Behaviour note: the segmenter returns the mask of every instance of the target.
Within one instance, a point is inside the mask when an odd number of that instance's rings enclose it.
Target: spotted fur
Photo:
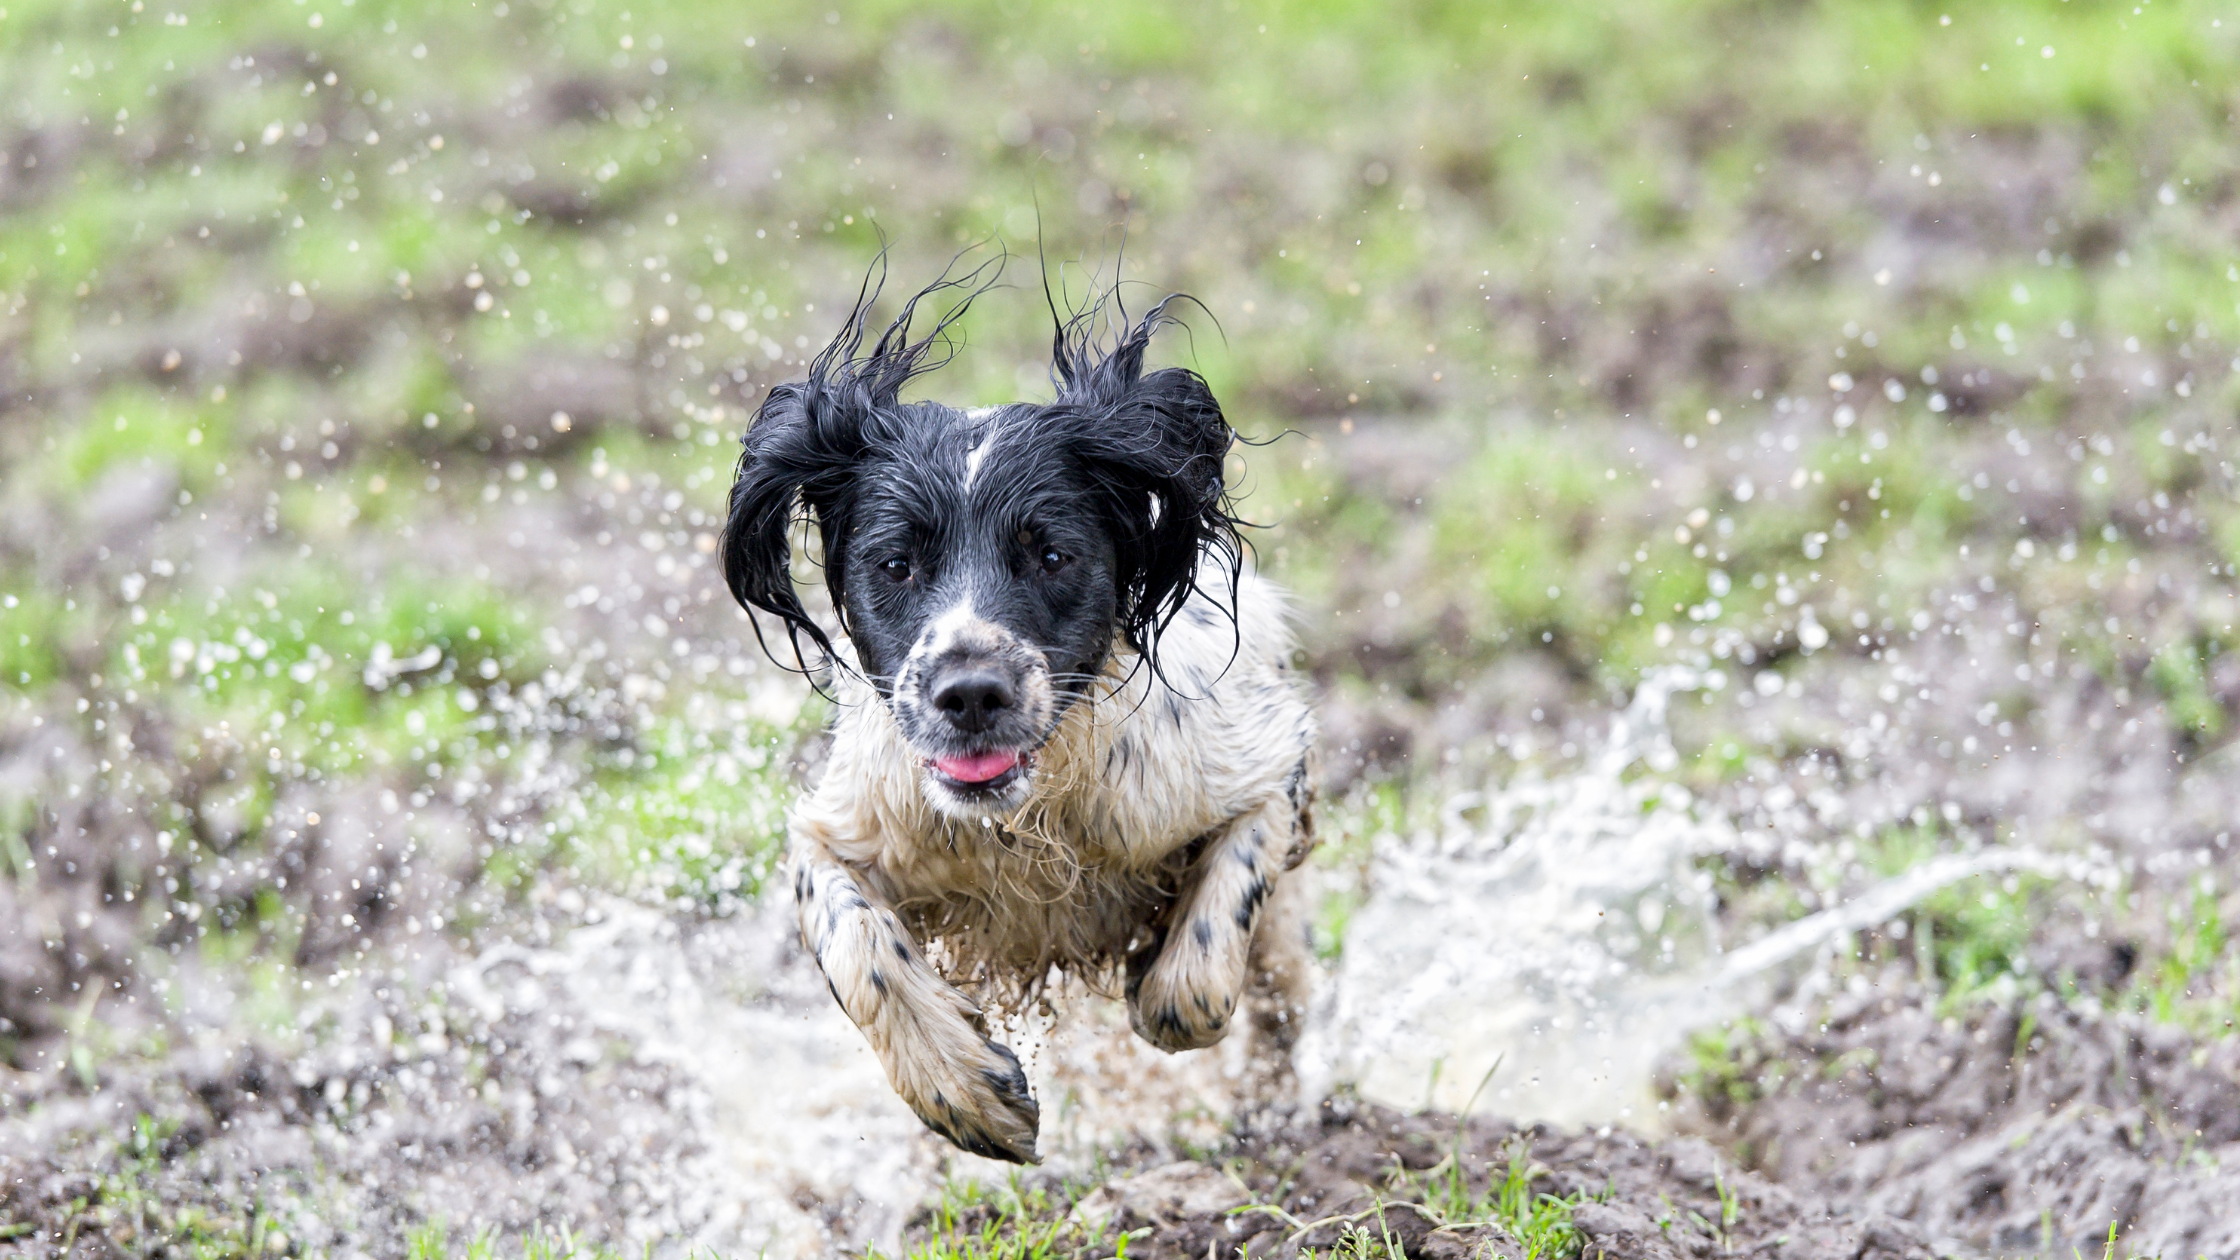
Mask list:
[[[1311,845],[1311,803],[1303,789],[1314,721],[1286,664],[1291,648],[1276,590],[1250,575],[1240,587],[1240,639],[1218,624],[1179,619],[1163,642],[1171,684],[1118,653],[1092,701],[1072,707],[1041,754],[1031,796],[1004,819],[961,819],[932,802],[889,710],[860,684],[842,686],[832,757],[814,794],[796,807],[790,828],[803,931],[848,1015],[866,1032],[899,1094],[937,1131],[975,1150],[958,1132],[1026,1134],[998,1150],[1032,1161],[1035,1102],[1023,1090],[972,1089],[933,1082],[966,1081],[992,1063],[977,1008],[955,985],[1010,1006],[1029,999],[1055,967],[1107,989],[1122,977],[1134,1029],[1169,1052],[1212,1045],[1227,1032],[1251,978],[1248,960],[1270,891]],[[1264,945],[1286,1004],[1295,1005],[1305,975],[1299,925]],[[914,952],[886,997],[868,983],[874,963],[908,941],[934,942],[934,953]],[[899,1003],[916,1004],[923,1035],[897,1035],[881,1018]],[[1193,681],[1206,686],[1198,696],[1176,690]]]
[[[908,309],[864,359],[863,304],[805,382],[776,389],[747,436],[722,554],[733,594],[828,654],[837,715],[823,779],[791,815],[789,858],[803,937],[843,1009],[865,1034],[897,1092],[931,1128],[970,1152],[1034,1162],[1038,1109],[1012,1051],[991,1039],[984,1006],[1019,1007],[1059,972],[1127,998],[1135,1031],[1168,1052],[1213,1045],[1237,1024],[1249,992],[1261,993],[1251,1021],[1268,1046],[1287,1047],[1306,968],[1296,886],[1282,879],[1310,846],[1312,716],[1288,664],[1293,648],[1281,594],[1245,567],[1223,472],[1233,435],[1203,380],[1177,368],[1145,373],[1142,357],[1163,305],[1100,352],[1078,319],[1059,328],[1055,401],[968,412],[896,399],[927,353],[908,337]],[[842,635],[828,638],[794,593],[787,536],[800,511],[815,519]]]

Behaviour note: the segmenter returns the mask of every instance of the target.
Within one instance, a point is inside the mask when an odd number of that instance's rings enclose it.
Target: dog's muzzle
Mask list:
[[[950,644],[911,663],[904,686],[897,689],[895,711],[904,736],[919,757],[937,804],[975,813],[1019,803],[1054,714],[1052,688],[1041,656],[982,622],[985,633],[973,644]]]

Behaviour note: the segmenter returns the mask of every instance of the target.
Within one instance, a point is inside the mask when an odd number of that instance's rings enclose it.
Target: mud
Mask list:
[[[0,1075],[0,1209],[16,1232],[0,1240],[0,1254],[137,1254],[212,1238],[264,1237],[297,1254],[397,1256],[420,1234],[529,1236],[562,1227],[620,1246],[805,1257],[898,1246],[906,1218],[950,1177],[1001,1182],[1010,1168],[956,1153],[910,1116],[799,946],[789,905],[705,920],[678,916],[627,899],[563,891],[536,919],[473,953],[439,941],[375,951],[350,976],[294,1003],[284,1026],[188,958],[138,982],[181,1009],[137,1031],[64,1022],[53,1037],[25,1041],[24,1064]],[[1044,1147],[1054,1170],[1175,1159],[1183,1149],[1218,1149],[1240,1107],[1241,1060],[1226,1047],[1169,1058],[1132,1039],[1122,1009],[1074,993],[1057,1018],[1026,1019],[1011,1030],[1045,1104]]]
[[[1665,1260],[1733,1254],[1816,1260],[1925,1260],[1932,1254],[1919,1230],[1883,1212],[1832,1206],[1732,1166],[1700,1139],[1651,1143],[1629,1135],[1400,1112],[1340,1098],[1246,1136],[1225,1160],[1152,1166],[1103,1183],[1071,1206],[1072,1219],[1103,1230],[1102,1245],[1083,1254],[1108,1254],[1124,1233],[1127,1255],[1192,1260],[1209,1254],[1282,1257],[1329,1252],[1357,1233],[1413,1257],[1522,1259],[1526,1244],[1475,1203],[1519,1161],[1530,1195],[1577,1199],[1570,1216],[1585,1254],[1619,1260]],[[1462,1199],[1426,1195],[1426,1185],[1444,1186],[1459,1171]],[[939,1237],[921,1221],[916,1236]]]
[[[1684,1125],[1722,1143],[1754,1169],[1802,1192],[1823,1194],[1911,1220],[1942,1250],[2045,1254],[2093,1253],[2106,1247],[2112,1227],[2132,1254],[2192,1257],[2240,1254],[2240,1047],[2228,1038],[2203,1042],[2166,1026],[2043,998],[2001,1007],[1978,1004],[1947,1014],[1899,977],[1885,988],[1836,1003],[1822,1022],[1793,1033],[1770,1031],[1753,1044],[1737,1074],[1684,1094]]]
[[[706,1206],[679,1198],[695,1182],[678,1174],[704,1157],[688,1118],[706,1102],[661,1066],[615,1046],[565,1013],[527,1012],[491,1020],[409,999],[405,977],[377,977],[320,1009],[316,1036],[202,1037],[164,1053],[29,1071],[0,1070],[0,1213],[20,1231],[0,1248],[19,1255],[169,1255],[242,1242],[298,1254],[395,1255],[418,1233],[447,1222],[481,1222],[514,1233],[555,1222],[575,1222],[617,1235],[678,1233],[705,1215]]]
[[[2240,1072],[2229,1027],[2137,1017],[2137,960],[2170,952],[2158,905],[2232,883],[2240,653],[2207,648],[2232,625],[2228,349],[2204,329],[2087,327],[2037,368],[2074,383],[2049,400],[2012,342],[1946,340],[1944,308],[2043,247],[2063,263],[2227,252],[2231,184],[2168,214],[2097,191],[2100,140],[2060,122],[1881,143],[1863,118],[1794,126],[1734,219],[1644,236],[1596,156],[1543,169],[1572,199],[1567,246],[1486,237],[1512,198],[1479,141],[1505,128],[1471,99],[1418,102],[1451,136],[1365,98],[1359,136],[1256,130],[1178,74],[1030,76],[932,18],[893,48],[845,48],[838,32],[763,33],[783,93],[764,101],[724,74],[675,91],[621,63],[523,60],[503,100],[380,77],[408,45],[312,50],[297,32],[210,53],[129,120],[31,104],[0,133],[0,207],[23,222],[87,214],[70,190],[94,179],[149,222],[80,286],[0,298],[0,576],[72,613],[34,691],[0,677],[0,1255],[405,1254],[415,1234],[574,1228],[616,1245],[816,1257],[933,1237],[915,1212],[945,1185],[1005,1175],[941,1147],[902,1110],[745,865],[680,897],[661,873],[570,870],[541,831],[691,704],[697,732],[794,720],[806,690],[760,661],[711,564],[722,480],[675,470],[731,439],[768,382],[798,373],[875,245],[832,226],[834,154],[853,153],[896,241],[896,275],[932,275],[1009,168],[977,165],[991,120],[1018,106],[1039,151],[1088,154],[1127,94],[1209,112],[1190,181],[1131,218],[1148,278],[1197,293],[1253,347],[1319,287],[1370,291],[1223,392],[1237,417],[1305,430],[1247,463],[1327,452],[1336,507],[1272,504],[1268,559],[1293,549],[1334,802],[1406,785],[1441,818],[1365,829],[1327,877],[1356,907],[1301,1066],[1321,1107],[1273,1123],[1220,1051],[1165,1059],[1091,1002],[1027,1029],[1059,1208],[1150,1255],[1292,1254],[1371,1226],[1413,1255],[1521,1254],[1520,1239],[1418,1203],[1424,1175],[1455,1150],[1474,1194],[1522,1143],[1533,1193],[1568,1195],[1590,1256],[2095,1254],[2240,1255]],[[1832,636],[1809,652],[1774,602],[1676,641],[1698,675],[1653,738],[1607,735],[1652,689],[1608,683],[1593,638],[1487,623],[1424,507],[1480,451],[1555,429],[1595,464],[1638,471],[1569,527],[1633,531],[1605,555],[1581,543],[1574,603],[1624,589],[1605,572],[1703,509],[1782,536],[1801,581],[1800,535],[1869,525],[1870,469],[1753,518],[1825,442],[1918,420],[1936,358],[1952,466],[1910,473],[1993,499],[1955,564],[1909,542],[1809,593]],[[240,599],[311,556],[373,590],[402,575],[492,589],[532,610],[545,660],[479,679],[456,653],[405,681],[465,691],[514,753],[439,786],[411,766],[281,774],[269,803],[241,790],[266,748],[103,670],[141,602]],[[1845,916],[1890,886],[1861,846],[1901,827],[1933,829],[1941,857],[2053,853],[2062,892],[2014,949],[2063,1000],[1997,994],[1948,1009],[1857,956],[1884,924]],[[242,144],[243,159],[361,188],[368,222],[485,205],[408,274],[301,276],[284,223],[123,186],[217,167],[247,92],[282,77],[317,94],[303,131]],[[1262,263],[1312,222],[1354,222],[1372,154],[1443,263],[1390,292],[1346,262],[1299,290]],[[184,448],[133,451],[74,494],[18,470],[108,420],[108,390],[209,410],[224,472]],[[656,107],[692,119],[705,151],[594,178],[575,147],[595,125]],[[1773,1012],[1731,1063],[1650,1069],[1689,1029],[1745,1010]],[[1643,128],[1659,154],[1696,154],[1744,108],[1719,92]],[[567,284],[596,312],[589,335],[491,337]],[[499,214],[525,213],[575,279],[500,266]],[[2202,648],[2190,727],[2153,679],[2170,643]],[[1049,170],[1090,219],[1137,204],[1061,156]],[[2008,558],[2121,539],[2107,569],[2035,570]],[[962,104],[954,116],[913,106],[910,75],[933,71]],[[683,264],[720,242],[753,266],[726,276]],[[1461,1109],[1497,1054],[1505,1063],[1467,1122],[1408,1108]],[[661,211],[708,204],[724,218],[666,233]],[[1775,285],[1807,304],[1771,320],[1750,294]],[[2234,998],[2229,949],[2194,1001]],[[973,355],[1042,354],[1040,326]],[[431,165],[407,184],[384,174],[402,145]],[[1531,363],[1529,389],[1466,367]],[[1899,174],[1931,150],[1942,185]],[[1478,311],[1458,342],[1433,313]],[[815,739],[754,754],[811,762]]]

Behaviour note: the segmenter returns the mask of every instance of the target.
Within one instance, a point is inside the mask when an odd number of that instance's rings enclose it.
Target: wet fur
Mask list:
[[[978,1155],[1034,1162],[1039,1111],[1015,1055],[990,1037],[982,1002],[1017,1008],[1059,971],[1126,997],[1136,1033],[1169,1052],[1211,1045],[1230,1031],[1249,988],[1262,993],[1253,1022],[1269,1046],[1286,1048],[1307,967],[1297,893],[1277,883],[1311,845],[1311,716],[1288,663],[1293,649],[1280,593],[1246,570],[1223,479],[1231,432],[1202,380],[1176,368],[1145,374],[1142,356],[1165,306],[1100,345],[1094,317],[1061,321],[1054,348],[1058,399],[974,413],[896,399],[901,385],[926,367],[934,338],[910,339],[910,309],[947,279],[914,298],[867,355],[860,352],[873,285],[805,382],[776,388],[748,433],[723,546],[727,579],[743,605],[780,617],[800,658],[805,640],[825,653],[837,705],[832,754],[817,789],[793,811],[789,864],[804,937],[843,1009],[866,1035],[898,1093],[934,1131]],[[790,531],[805,516],[816,522],[843,635],[836,643],[809,617],[792,586]],[[941,677],[991,669],[1018,683],[987,729],[938,713],[928,696]],[[991,748],[1020,749],[1018,773],[962,786],[934,775],[932,758],[977,756]],[[1037,574],[1018,549],[1064,561]]]
[[[1166,675],[1205,690],[1186,695],[1127,655],[1116,655],[1092,703],[1073,705],[1043,750],[1029,800],[1000,823],[957,818],[930,803],[892,715],[864,685],[844,675],[831,758],[818,789],[793,812],[792,837],[863,869],[863,881],[923,939],[942,941],[944,973],[1010,1005],[1025,999],[1053,966],[1097,983],[1106,982],[1181,891],[1194,866],[1220,870],[1207,856],[1227,827],[1277,805],[1281,837],[1259,863],[1269,878],[1295,860],[1307,803],[1291,791],[1312,739],[1312,721],[1287,665],[1291,644],[1274,588],[1249,575],[1239,586],[1244,649],[1236,656],[1227,616],[1193,608],[1162,639]]]

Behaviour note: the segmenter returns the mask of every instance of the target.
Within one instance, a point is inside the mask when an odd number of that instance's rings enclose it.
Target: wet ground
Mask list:
[[[1881,993],[1837,1002],[1821,1026],[1770,1036],[1750,1069],[1691,1100],[1686,1127],[1717,1139],[1787,1185],[1901,1216],[1945,1247],[1971,1245],[1993,1252],[2088,1250],[2107,1241],[2101,1222],[2129,1222],[2130,1245],[2143,1255],[2224,1255],[2238,1246],[2240,1095],[2229,1039],[2206,1045],[2143,1020],[2110,1018],[2047,999],[1951,1016],[1900,980]]]
[[[488,1233],[502,1255],[566,1229],[588,1246],[745,1254],[1200,1254],[1629,1255],[2238,1254],[2235,865],[2240,507],[2233,463],[2240,203],[2229,142],[2239,24],[2210,9],[1931,15],[1873,7],[1487,22],[1331,12],[1324,27],[1191,8],[1028,20],[994,5],[902,16],[524,3],[519,10],[11,8],[0,27],[10,99],[0,120],[0,1254],[441,1256]],[[1167,349],[1205,372],[1246,434],[1237,469],[1263,567],[1290,586],[1326,732],[1317,943],[1325,964],[1292,1098],[1239,1099],[1232,1052],[1159,1057],[1086,997],[1021,1019],[1053,1159],[1026,1180],[942,1148],[909,1120],[762,893],[791,795],[820,759],[821,702],[762,655],[712,569],[734,438],[766,386],[800,372],[886,233],[899,286],[984,238],[1112,268],[1125,222],[1129,279],[1196,294],[1213,315]],[[1035,395],[1047,330],[1028,259],[932,389],[961,404]],[[1769,77],[1747,100],[1727,90],[1738,56]]]

